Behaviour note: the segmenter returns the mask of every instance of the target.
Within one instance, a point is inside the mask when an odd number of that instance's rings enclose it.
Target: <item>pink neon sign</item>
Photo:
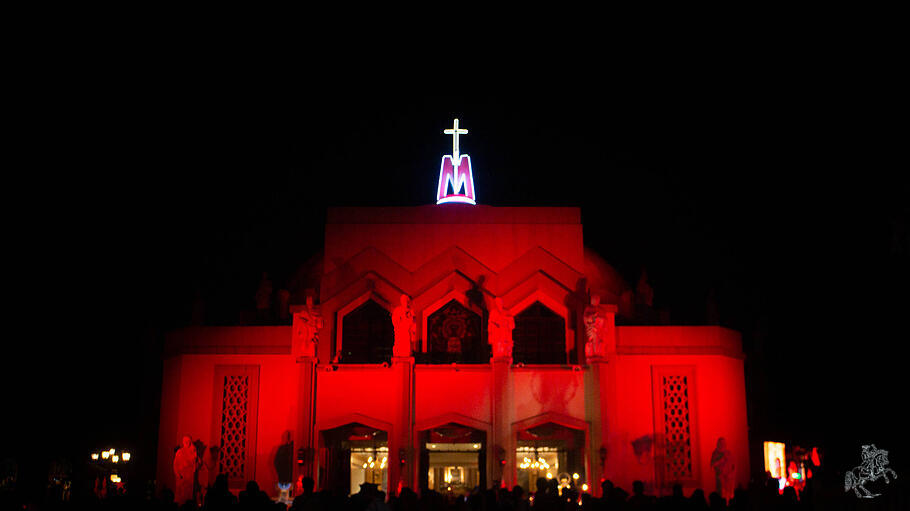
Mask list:
[[[452,155],[446,155],[442,158],[437,196],[437,204],[450,203],[457,203],[476,204],[471,163],[470,158],[467,154],[460,154],[458,139],[459,135],[467,134],[468,130],[458,128],[458,119],[454,119],[453,129],[445,129],[443,134],[451,134],[453,138],[453,150]],[[448,193],[450,183],[452,192]]]
[[[460,163],[457,167],[453,164],[452,155],[443,155],[440,171],[439,185],[437,193],[437,204],[450,203],[459,203],[476,204],[470,158],[468,155],[464,154],[460,156]],[[452,193],[448,193],[449,184],[451,184]]]

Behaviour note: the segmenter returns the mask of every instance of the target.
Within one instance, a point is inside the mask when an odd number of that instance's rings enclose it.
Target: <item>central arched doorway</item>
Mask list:
[[[586,491],[588,487],[585,458],[585,431],[549,422],[517,430],[517,447],[515,452],[517,473],[517,484],[530,493],[538,490],[538,479],[557,480],[561,492],[567,488],[574,488],[580,491]]]
[[[319,488],[328,490],[335,494],[344,496],[358,492],[362,483],[372,483],[377,485],[381,491],[388,491],[388,432],[355,422],[341,426],[321,431],[322,449],[318,480]]]
[[[465,495],[478,486],[482,489],[486,487],[487,469],[486,462],[487,440],[485,431],[452,422],[436,427],[420,431],[418,437],[420,444],[419,484],[422,491],[432,490],[451,498]]]

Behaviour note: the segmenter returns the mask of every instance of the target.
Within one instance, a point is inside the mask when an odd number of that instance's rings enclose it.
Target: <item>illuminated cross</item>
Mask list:
[[[451,135],[453,136],[453,151],[452,156],[454,165],[457,169],[460,163],[460,158],[458,136],[464,134],[468,134],[468,129],[459,129],[458,125],[458,121],[457,117],[454,121],[453,128],[444,130],[444,134]]]

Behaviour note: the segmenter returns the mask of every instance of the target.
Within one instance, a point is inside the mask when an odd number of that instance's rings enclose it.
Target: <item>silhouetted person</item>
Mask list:
[[[261,491],[257,481],[251,480],[246,485],[246,489],[239,494],[239,503],[241,509],[255,510],[263,508],[265,504],[269,503],[268,495]]]
[[[699,488],[694,490],[690,496],[689,501],[689,509],[695,511],[708,509],[707,503],[704,492],[701,488]]]
[[[313,511],[319,509],[317,497],[313,492],[314,486],[314,480],[310,477],[301,477],[301,489],[302,493],[295,498],[290,509],[297,511]]]
[[[520,485],[515,485],[511,491],[511,500],[513,504],[513,509],[516,511],[528,511],[530,505],[526,497],[524,489]]]
[[[782,511],[793,511],[799,509],[798,504],[798,498],[796,490],[791,486],[785,487],[783,492],[782,497],[781,503],[779,507]]]
[[[177,505],[175,501],[175,496],[173,491],[168,488],[164,488],[161,492],[160,499],[160,507],[162,510],[171,511],[177,509]]]
[[[654,504],[654,498],[650,496],[646,496],[644,492],[644,483],[641,481],[633,481],[633,494],[627,501],[629,509],[642,510],[649,510],[653,508]]]
[[[722,496],[717,492],[712,492],[709,496],[709,506],[712,511],[718,510],[722,511],[727,509],[726,503]]]
[[[558,510],[559,501],[556,495],[553,494],[551,487],[547,479],[542,477],[539,477],[536,482],[537,491],[535,493],[534,498],[533,509],[536,511],[554,511]]]
[[[206,494],[204,509],[208,511],[213,511],[229,509],[237,503],[237,499],[229,490],[227,476],[224,474],[218,474],[212,487]]]

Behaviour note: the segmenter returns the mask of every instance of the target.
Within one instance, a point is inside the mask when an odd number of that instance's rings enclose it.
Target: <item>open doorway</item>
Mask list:
[[[421,431],[419,435],[420,445],[420,486],[422,490],[426,489],[433,490],[449,497],[455,497],[467,494],[476,487],[484,488],[486,484],[486,432],[454,423],[450,423],[432,429]]]
[[[323,445],[319,476],[320,488],[328,490],[337,495],[349,495],[358,492],[362,483],[375,483],[381,491],[388,491],[388,432],[358,423],[350,423],[343,426],[321,431]]]
[[[578,430],[550,422],[518,431],[516,453],[517,483],[530,493],[538,490],[537,479],[557,480],[560,494],[567,488],[575,488],[579,491],[587,490],[587,477],[584,460],[585,434],[583,430]]]

